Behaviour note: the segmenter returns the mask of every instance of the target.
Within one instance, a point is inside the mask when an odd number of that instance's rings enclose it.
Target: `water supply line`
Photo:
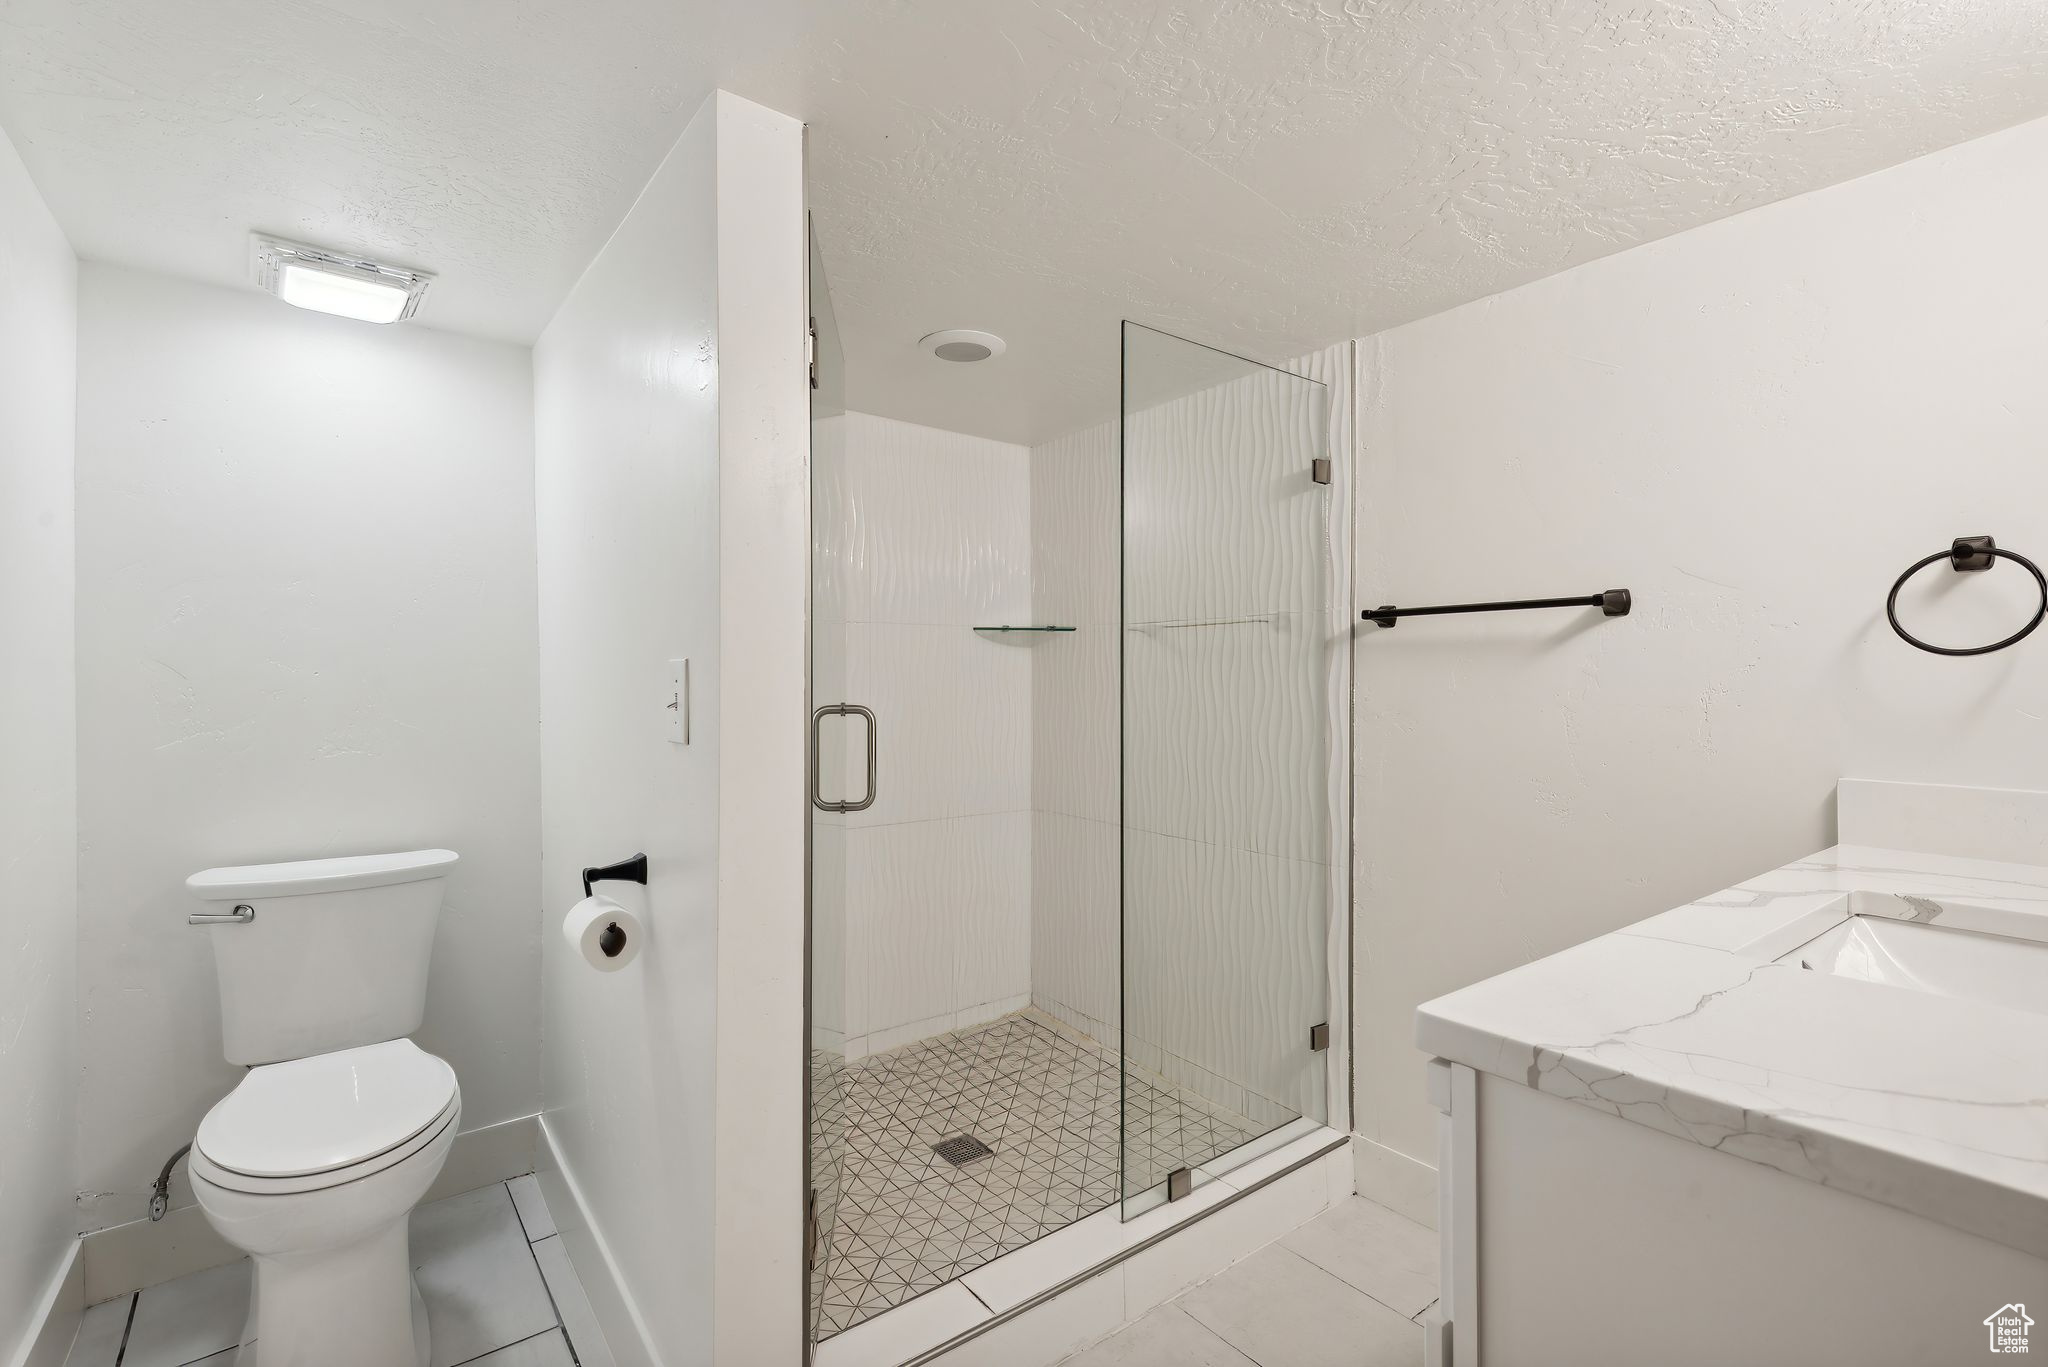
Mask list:
[[[192,1146],[189,1142],[173,1153],[163,1166],[154,1184],[152,1196],[149,1205],[149,1218],[153,1223],[163,1219],[168,1210],[171,1175],[178,1162],[190,1152]]]

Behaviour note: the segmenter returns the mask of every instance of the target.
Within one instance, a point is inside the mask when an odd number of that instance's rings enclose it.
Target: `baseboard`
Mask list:
[[[86,1306],[185,1275],[234,1262],[243,1255],[213,1231],[196,1205],[191,1204],[183,1173],[174,1179],[174,1192],[186,1193],[186,1203],[171,1210],[160,1222],[136,1221],[89,1233],[83,1239],[83,1302]],[[538,1116],[528,1115],[459,1134],[437,1179],[422,1201],[430,1202],[529,1173],[535,1168],[539,1131]]]
[[[528,1115],[459,1134],[438,1177],[421,1202],[425,1204],[533,1172],[537,1166],[540,1128],[538,1115]]]
[[[1031,996],[1025,993],[979,1003],[920,1020],[899,1023],[846,1038],[844,1049],[845,1059],[850,1062],[990,1022],[1030,1006]]]
[[[13,1367],[62,1367],[76,1336],[84,1306],[84,1261],[80,1242],[74,1240],[39,1302],[35,1318],[13,1358]]]
[[[1352,1144],[1357,1193],[1431,1229],[1438,1226],[1438,1176],[1435,1167],[1359,1135],[1352,1135]]]
[[[544,1117],[537,1117],[539,1136],[536,1172],[546,1204],[564,1248],[588,1298],[617,1367],[662,1367],[646,1324],[592,1215],[571,1169],[565,1164]]]

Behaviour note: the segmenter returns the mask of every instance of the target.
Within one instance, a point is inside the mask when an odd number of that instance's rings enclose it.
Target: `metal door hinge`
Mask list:
[[[807,1194],[804,1240],[804,1267],[807,1273],[815,1269],[818,1241],[818,1229],[816,1212],[817,1202],[817,1193],[815,1188],[810,1188]]]
[[[817,357],[817,321],[814,316],[807,319],[806,357],[809,385],[812,390],[819,389],[819,379]]]
[[[1312,1051],[1323,1051],[1328,1049],[1330,1040],[1330,1028],[1326,1021],[1312,1026],[1309,1035],[1309,1046]]]
[[[1330,485],[1332,478],[1332,464],[1329,458],[1315,458],[1312,462],[1312,479],[1314,483],[1321,485]]]

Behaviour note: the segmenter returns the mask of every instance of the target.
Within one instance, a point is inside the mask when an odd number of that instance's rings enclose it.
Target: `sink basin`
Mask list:
[[[2048,1015],[2048,943],[1883,916],[1856,914],[1780,957],[1776,961],[1845,977]]]

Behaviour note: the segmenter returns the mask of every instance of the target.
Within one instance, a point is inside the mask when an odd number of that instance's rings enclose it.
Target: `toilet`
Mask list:
[[[459,856],[444,849],[206,870],[187,879],[187,888],[209,905],[189,919],[207,928],[217,967],[225,1057],[250,1071],[200,1122],[188,1162],[197,1202],[211,1226],[255,1264],[252,1302],[237,1367],[427,1367],[431,1353],[425,1309],[411,1274],[408,1217],[439,1174],[460,1125],[461,1093],[452,1067],[408,1039],[422,1019],[432,942],[446,875]]]

